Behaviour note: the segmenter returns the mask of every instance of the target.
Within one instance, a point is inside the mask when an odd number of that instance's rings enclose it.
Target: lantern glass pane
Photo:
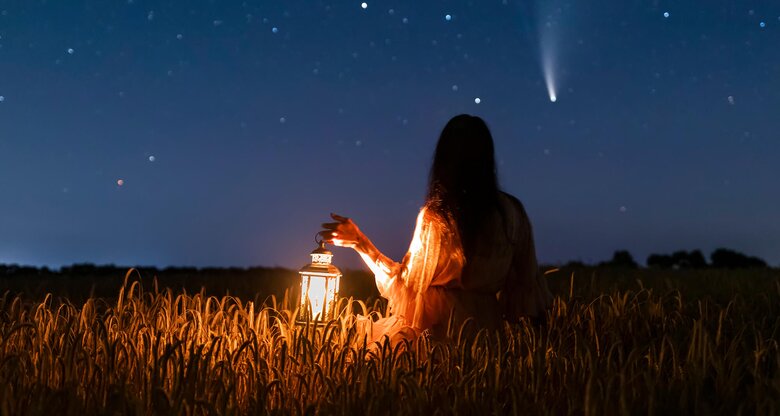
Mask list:
[[[300,294],[301,292],[300,300],[300,304],[301,310],[305,310],[307,303],[309,289],[309,285],[310,279],[308,275],[303,275],[302,273],[301,278],[301,283]]]
[[[311,309],[312,319],[319,319],[323,318],[322,314],[325,310],[327,300],[326,296],[328,295],[327,278],[320,276],[309,276],[309,286],[306,295],[306,299],[301,299],[304,303],[308,300]]]
[[[329,280],[327,287],[326,299],[328,303],[327,302],[326,308],[327,308],[326,312],[329,316],[331,314],[331,310],[335,307],[335,301],[337,293],[339,278],[335,277],[330,279]]]

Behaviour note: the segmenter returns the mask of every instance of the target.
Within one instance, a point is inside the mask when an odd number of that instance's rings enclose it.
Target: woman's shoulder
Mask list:
[[[510,206],[516,211],[521,214],[522,218],[527,216],[524,206],[520,200],[516,197],[504,191],[500,191],[499,194],[501,199],[505,206]]]
[[[503,215],[511,241],[516,242],[522,240],[524,235],[527,235],[531,227],[530,220],[522,203],[519,199],[512,195],[502,191],[500,194],[502,203]]]
[[[447,225],[451,219],[452,215],[442,208],[439,203],[428,201],[421,208],[418,215],[418,222],[431,223],[439,225]]]

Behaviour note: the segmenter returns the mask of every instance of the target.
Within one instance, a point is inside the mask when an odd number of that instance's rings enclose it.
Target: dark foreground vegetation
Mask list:
[[[320,327],[296,323],[295,314],[281,304],[260,303],[294,285],[297,273],[280,269],[255,269],[226,271],[158,270],[156,285],[147,269],[126,274],[106,269],[107,276],[89,268],[23,277],[17,272],[0,276],[6,294],[0,297],[0,413],[5,415],[44,414],[379,414],[779,414],[780,406],[780,272],[767,268],[739,270],[713,269],[668,270],[586,267],[548,271],[547,278],[557,299],[545,322],[507,325],[501,333],[467,337],[454,327],[449,340],[422,339],[397,346],[364,344],[359,337],[361,322],[346,310],[339,318]],[[365,273],[352,273],[344,282],[356,294],[369,278]],[[355,309],[367,314],[370,308],[364,302],[354,302]]]

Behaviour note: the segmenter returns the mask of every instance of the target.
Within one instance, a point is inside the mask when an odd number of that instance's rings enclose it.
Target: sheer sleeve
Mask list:
[[[426,289],[431,285],[438,263],[441,251],[442,225],[435,215],[423,207],[418,216],[414,233],[408,252],[400,263],[395,262],[383,255],[379,254],[374,262],[367,262],[375,276],[377,286],[381,295],[388,299],[390,308],[393,313],[402,315],[415,326],[420,322],[423,307],[422,296]]]

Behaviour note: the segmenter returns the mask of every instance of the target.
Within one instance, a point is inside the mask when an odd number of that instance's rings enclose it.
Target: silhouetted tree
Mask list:
[[[710,257],[713,267],[734,269],[737,268],[762,268],[767,267],[767,263],[763,260],[757,257],[751,257],[733,250],[723,248],[719,248],[712,253]]]
[[[652,254],[647,258],[647,263],[648,267],[667,269],[674,267],[674,261],[672,256],[659,254]]]
[[[638,266],[632,255],[628,251],[624,250],[619,250],[614,252],[613,257],[609,262],[603,262],[598,265],[601,267],[608,267],[631,268],[637,268]]]
[[[703,268],[707,267],[707,262],[700,250],[694,250],[690,252],[684,251],[677,251],[672,254],[673,267],[683,269],[688,269]]]
[[[647,262],[648,266],[666,269],[670,268],[681,269],[696,269],[705,268],[708,266],[705,258],[700,250],[687,251],[681,250],[675,252],[671,255],[653,254],[648,257]]]
[[[688,262],[692,268],[704,268],[708,267],[706,259],[700,250],[697,249],[690,252],[688,256]]]

